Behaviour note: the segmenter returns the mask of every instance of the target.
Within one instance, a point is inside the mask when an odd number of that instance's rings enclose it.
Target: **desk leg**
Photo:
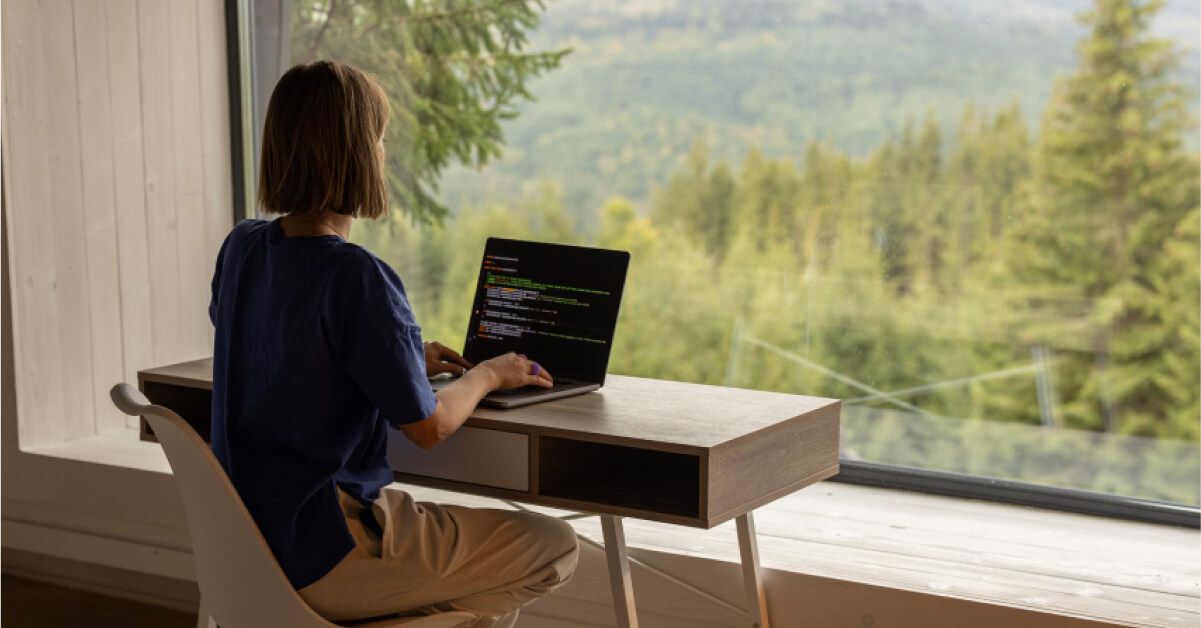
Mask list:
[[[638,628],[638,623],[623,527],[622,518],[614,515],[600,515],[601,519],[607,563],[616,618],[616,627],[621,628]]]
[[[747,606],[747,614],[755,628],[769,628],[769,622],[758,552],[756,534],[754,525],[753,512],[749,512],[736,518],[736,521]]]

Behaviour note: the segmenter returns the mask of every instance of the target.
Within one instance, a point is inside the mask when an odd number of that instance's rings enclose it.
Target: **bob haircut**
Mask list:
[[[386,128],[390,112],[388,98],[376,79],[350,66],[332,61],[317,61],[292,67],[281,77],[270,98],[264,126],[257,199],[263,211],[280,214],[303,214],[325,210],[356,217],[377,218],[388,214],[388,201],[382,148],[378,144]]]

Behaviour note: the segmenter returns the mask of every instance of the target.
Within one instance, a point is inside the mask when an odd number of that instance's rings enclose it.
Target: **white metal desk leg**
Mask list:
[[[756,535],[752,511],[738,517],[736,521],[747,606],[747,613],[755,628],[769,628],[769,622],[758,552]]]
[[[622,518],[614,515],[600,515],[611,588],[616,618],[617,628],[638,628],[638,623],[623,527]]]

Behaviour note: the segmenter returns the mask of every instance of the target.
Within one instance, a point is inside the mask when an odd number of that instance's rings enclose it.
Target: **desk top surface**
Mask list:
[[[466,424],[497,429],[587,438],[599,442],[652,444],[663,450],[695,451],[712,448],[838,403],[834,399],[615,375],[609,375],[604,387],[598,391],[513,409],[477,408]],[[211,389],[212,367],[210,358],[144,370],[139,373],[140,379],[193,387]]]

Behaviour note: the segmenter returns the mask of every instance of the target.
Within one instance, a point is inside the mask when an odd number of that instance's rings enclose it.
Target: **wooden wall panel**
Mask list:
[[[56,301],[58,310],[58,333],[60,337],[60,360],[58,377],[64,402],[65,431],[68,435],[93,433],[95,404],[92,398],[91,341],[85,246],[86,232],[81,175],[80,132],[76,75],[73,6],[71,0],[48,0],[39,3],[45,84],[48,97],[45,113],[47,120],[45,140],[49,150],[48,173],[51,179],[49,204],[39,212],[39,228],[51,228],[54,235]],[[11,121],[18,128],[20,121]],[[10,211],[20,211],[15,205]],[[41,321],[27,321],[33,325]]]
[[[0,4],[2,12],[4,77],[3,164],[5,207],[8,239],[6,253],[10,260],[11,312],[14,331],[13,355],[16,390],[20,391],[18,429],[22,439],[33,443],[52,442],[65,437],[64,404],[61,379],[54,235],[49,219],[51,183],[46,111],[48,98],[44,69],[40,64],[18,62],[17,59],[40,59],[44,54],[44,41],[40,34],[40,8],[35,2],[10,2]],[[53,421],[37,420],[37,415],[58,417]],[[22,125],[22,133],[11,133],[15,123]],[[21,329],[19,342],[16,337],[16,329]]]
[[[230,152],[229,140],[230,130],[229,110],[210,106],[201,109],[203,135],[202,158],[204,170],[204,207],[232,207],[233,181],[229,158]],[[228,102],[229,92],[223,5],[219,2],[199,2],[198,8],[200,71],[200,91],[214,101]],[[217,253],[230,227],[229,210],[221,214],[205,211],[205,271],[210,274],[215,267]],[[207,328],[210,332],[206,347],[212,346],[212,328],[207,323],[207,304],[209,292],[206,288],[205,295],[206,310],[204,314]]]
[[[76,0],[74,7],[75,44],[80,128],[80,168],[82,172],[87,290],[91,335],[92,398],[97,431],[126,427],[125,417],[106,398],[113,378],[123,375],[123,358],[117,237],[114,193],[113,142],[109,65],[107,59],[108,40],[106,11],[103,4],[85,0]]]
[[[176,182],[177,251],[180,294],[180,321],[185,329],[208,329],[207,309],[211,290],[209,282],[212,272],[206,248],[202,146],[203,132],[199,105],[200,81],[196,0],[173,0],[168,3],[168,19],[170,26],[170,87],[173,118],[174,177]],[[181,334],[178,349],[182,358],[210,355],[211,349],[207,334]]]
[[[151,260],[149,281],[152,295],[152,356],[156,363],[171,363],[171,357],[180,353],[179,339],[170,332],[179,326],[181,312],[177,246],[177,188],[174,172],[174,131],[171,92],[170,40],[171,36],[167,3],[156,0],[138,0],[140,55],[145,192],[149,255]]]
[[[4,0],[3,10],[3,172],[12,304],[19,427],[22,447],[53,443],[128,425],[107,399],[107,389],[117,381],[132,381],[138,369],[208,355],[212,330],[207,318],[208,288],[218,245],[232,223],[223,0]]]
[[[105,5],[107,18],[108,46],[107,55],[112,116],[115,216],[117,228],[122,350],[123,356],[123,381],[135,382],[137,371],[153,364],[151,295],[149,273],[148,235],[144,186],[142,114],[139,68],[138,14],[136,0],[109,0]],[[126,425],[136,428],[138,420],[129,418]]]

